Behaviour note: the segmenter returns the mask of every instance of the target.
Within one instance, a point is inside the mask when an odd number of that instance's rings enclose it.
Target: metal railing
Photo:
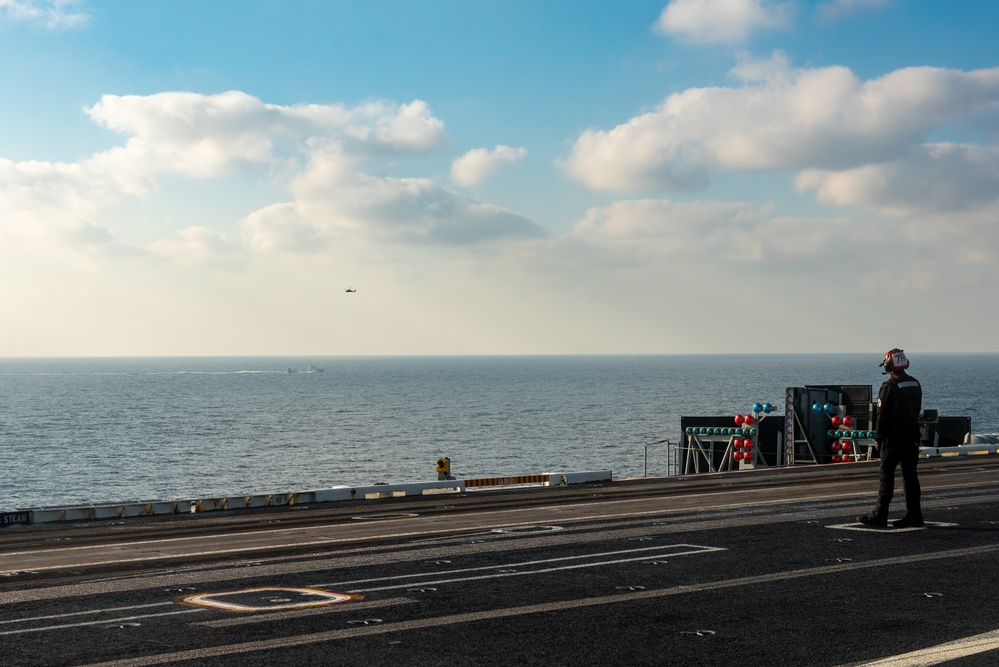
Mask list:
[[[648,476],[648,459],[650,447],[656,447],[660,445],[665,445],[666,475],[676,474],[671,472],[675,467],[677,470],[679,465],[676,459],[676,449],[669,439],[667,438],[650,443],[644,444],[644,459],[643,476]]]

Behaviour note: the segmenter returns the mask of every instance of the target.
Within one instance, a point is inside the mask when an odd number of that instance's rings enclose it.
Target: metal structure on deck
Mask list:
[[[871,385],[807,385],[786,388],[783,414],[778,414],[773,404],[756,402],[748,413],[728,416],[681,417],[682,443],[674,448],[677,465],[668,469],[669,474],[697,474],[772,467],[849,463],[879,458],[874,435],[876,409]],[[942,450],[975,443],[969,417],[940,417],[935,410],[925,410],[921,416],[922,451],[928,456],[930,451],[945,455]]]

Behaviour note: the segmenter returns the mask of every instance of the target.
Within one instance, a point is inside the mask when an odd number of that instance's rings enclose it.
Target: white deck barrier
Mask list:
[[[244,495],[219,498],[144,501],[16,509],[16,513],[27,513],[31,524],[72,521],[123,518],[230,510],[360,500],[371,500],[420,495],[462,493],[471,488],[500,487],[518,485],[549,487],[608,481],[613,478],[610,469],[600,471],[547,473],[535,475],[395,484],[379,484],[358,487],[342,486],[289,493]]]
[[[964,444],[959,446],[949,447],[928,447],[920,448],[920,458],[943,457],[956,457],[977,456],[994,455],[999,454],[999,446],[986,444]]]

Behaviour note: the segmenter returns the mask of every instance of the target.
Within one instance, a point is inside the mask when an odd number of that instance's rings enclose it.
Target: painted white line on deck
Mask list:
[[[23,634],[98,625],[113,625],[118,623],[139,622],[148,618],[186,614],[203,612],[203,609],[185,609],[185,610],[166,612],[93,621],[53,626],[47,626],[35,628],[25,628],[0,632],[0,636]]]
[[[853,663],[851,667],[926,667],[965,657],[999,649],[999,630],[989,632],[946,643],[933,647],[869,662]]]
[[[649,547],[610,551],[545,559],[538,559],[471,568],[454,569],[437,572],[434,576],[440,576],[484,572],[492,570],[504,570],[578,560],[594,560],[606,557],[659,551],[663,553],[658,556],[643,555],[639,560],[650,558],[665,558],[696,553],[703,553],[728,550],[724,548],[685,544],[669,544]],[[357,585],[429,577],[426,571],[408,574],[330,583],[313,584],[312,587],[346,589]],[[684,552],[668,552],[669,549],[688,549]],[[600,561],[598,564],[619,561]],[[412,582],[405,586],[414,586]]]
[[[513,572],[495,572],[483,575],[460,577],[456,578],[430,579],[423,581],[377,587],[353,589],[351,592],[365,593],[423,586],[432,586],[490,579],[525,576],[588,568],[658,559],[663,560],[674,557],[721,551],[726,549],[714,547],[694,547],[686,551],[667,551],[670,547],[658,549],[656,555],[645,555],[638,557],[552,567],[542,569]]]
[[[173,602],[162,602],[160,603],[154,603],[138,605],[133,605],[111,608],[71,612],[60,614],[54,614],[0,621],[0,625],[4,625],[37,621],[42,620],[52,620],[77,616],[92,615],[158,607],[175,605]]]

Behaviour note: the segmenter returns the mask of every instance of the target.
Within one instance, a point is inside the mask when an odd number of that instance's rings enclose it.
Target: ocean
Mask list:
[[[881,384],[880,353],[837,355],[391,357],[54,358],[0,360],[0,509],[51,505],[278,493],[348,485],[436,480],[435,459],[450,456],[453,476],[464,478],[610,469],[616,477],[667,474],[666,451],[660,440],[680,441],[680,417],[747,413],[754,402],[770,402],[782,410],[785,387],[820,384]],[[999,433],[999,355],[911,355],[911,373],[924,384],[924,407],[938,409],[941,415],[970,415],[973,433]],[[311,364],[324,372],[304,372]]]

